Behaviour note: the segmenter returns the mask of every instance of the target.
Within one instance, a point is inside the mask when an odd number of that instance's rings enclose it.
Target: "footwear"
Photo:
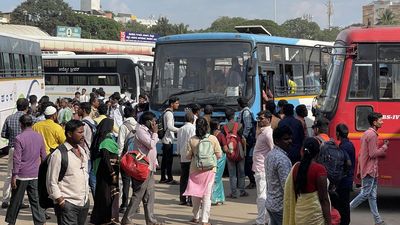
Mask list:
[[[179,202],[179,205],[187,205],[187,202]]]
[[[198,223],[201,221],[198,219],[193,218],[189,221],[191,222],[194,223]]]
[[[45,215],[46,220],[50,220],[51,218],[46,212]]]
[[[167,181],[166,183],[172,185],[177,185],[180,183],[174,180],[169,180],[171,181]]]
[[[250,195],[245,191],[244,191],[240,193],[240,197],[245,197]]]
[[[126,207],[120,207],[119,209],[119,213],[124,214],[126,210]]]
[[[160,180],[159,183],[161,184],[169,182],[166,180]]]
[[[225,197],[235,199],[238,197],[236,195],[230,194]]]
[[[256,188],[256,184],[254,183],[250,183],[244,188],[247,189],[252,189]]]
[[[3,202],[1,206],[1,208],[6,209],[4,208],[8,208],[9,204],[8,202]]]

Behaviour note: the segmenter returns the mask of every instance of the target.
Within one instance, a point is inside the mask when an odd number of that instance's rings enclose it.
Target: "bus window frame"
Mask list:
[[[359,129],[358,125],[357,121],[358,123],[357,116],[357,111],[358,113],[357,109],[364,108],[370,108],[372,113],[373,111],[374,113],[374,106],[372,105],[356,105],[354,111],[354,124],[355,130],[359,132],[363,132],[369,129],[370,125],[368,123],[368,127],[365,129]],[[366,117],[367,121],[369,120]]]
[[[346,92],[346,101],[349,102],[373,102],[378,100],[377,97],[379,95],[377,92],[377,82],[376,65],[375,61],[373,62],[369,60],[360,60],[360,61],[353,59],[352,64],[351,70],[351,74],[350,74]],[[353,75],[355,71],[356,66],[354,65],[358,64],[362,65],[363,64],[371,64],[372,66],[372,70],[373,74],[372,75],[372,79],[371,79],[374,83],[371,87],[373,88],[372,93],[372,97],[370,98],[352,98],[350,97],[350,93],[352,82]],[[345,60],[345,65],[346,63],[346,58]],[[345,71],[341,72],[344,73]]]

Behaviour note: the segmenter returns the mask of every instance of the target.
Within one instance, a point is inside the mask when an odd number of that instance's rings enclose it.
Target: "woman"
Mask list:
[[[119,217],[118,206],[119,196],[118,179],[119,169],[118,146],[112,133],[114,121],[111,119],[105,118],[98,126],[91,150],[92,161],[94,158],[93,169],[96,176],[96,188],[93,209],[90,222],[94,224],[119,224]]]
[[[290,225],[294,224],[299,225],[306,225],[310,224],[317,225],[331,225],[330,205],[327,188],[327,172],[324,166],[315,162],[320,150],[320,146],[318,140],[315,138],[307,138],[304,143],[304,153],[300,162],[294,165],[287,179],[285,187],[284,204],[284,212],[283,225]]]
[[[219,124],[216,120],[212,120],[210,124],[210,128],[211,132],[210,133],[216,137],[217,137],[219,143],[222,149],[222,154],[221,158],[218,159],[217,164],[217,169],[215,177],[215,179],[212,192],[212,204],[215,205],[219,205],[224,203],[225,199],[224,189],[222,179],[226,163],[226,155],[225,153],[228,149],[226,139],[224,135],[219,129]]]
[[[191,161],[189,180],[185,193],[182,195],[188,196],[192,196],[193,212],[193,218],[190,222],[199,223],[200,221],[200,205],[202,202],[202,212],[201,221],[203,225],[212,225],[208,222],[211,208],[211,193],[214,182],[216,170],[216,166],[209,170],[204,171],[196,167],[196,156],[199,152],[199,148],[198,148],[200,141],[204,139],[208,139],[211,143],[210,147],[212,147],[215,155],[218,160],[221,156],[221,150],[220,145],[216,137],[207,133],[208,127],[207,121],[203,118],[199,118],[196,122],[196,135],[192,137],[189,141],[187,151],[187,158],[192,160]]]

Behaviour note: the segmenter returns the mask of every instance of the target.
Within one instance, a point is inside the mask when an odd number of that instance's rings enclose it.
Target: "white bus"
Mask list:
[[[44,95],[44,79],[42,71],[42,62],[41,51],[39,42],[37,42],[11,35],[0,33],[0,129],[2,129],[5,119],[10,115],[16,111],[16,102],[18,98],[26,98],[31,95],[35,95],[39,98]],[[7,146],[7,140],[0,138],[0,149],[1,149]]]
[[[80,91],[85,88],[89,94],[93,88],[98,88],[102,87],[106,94],[106,98],[115,92],[125,93],[129,93],[130,97],[134,100],[138,99],[139,94],[143,93],[147,94],[150,90],[153,62],[153,56],[137,55],[43,55],[43,64],[45,76],[46,94],[53,101],[61,97],[73,97],[75,92]]]

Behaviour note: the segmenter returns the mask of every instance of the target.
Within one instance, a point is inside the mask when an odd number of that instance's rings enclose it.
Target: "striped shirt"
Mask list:
[[[21,134],[22,132],[22,130],[19,122],[19,118],[26,113],[22,111],[17,111],[17,112],[7,117],[4,124],[2,129],[1,136],[9,141],[8,146],[13,147],[14,145],[14,141],[17,135]]]

